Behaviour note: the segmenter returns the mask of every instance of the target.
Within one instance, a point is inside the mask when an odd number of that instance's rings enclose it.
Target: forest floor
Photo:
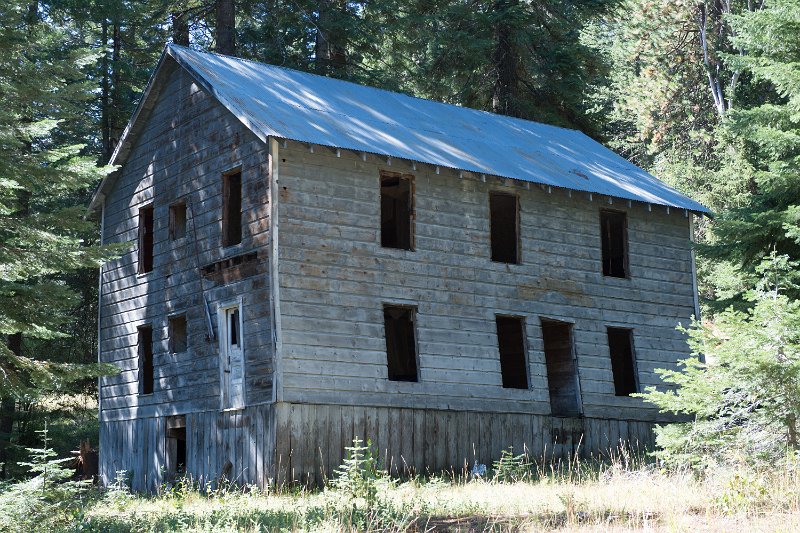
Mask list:
[[[518,482],[482,481],[446,481],[440,478],[395,482],[383,479],[311,492],[297,490],[267,493],[237,489],[219,490],[204,494],[187,485],[167,488],[158,496],[136,496],[119,489],[108,491],[88,505],[68,530],[108,532],[181,531],[479,531],[592,531],[781,532],[800,531],[800,476],[795,472],[744,473],[733,471],[717,472],[702,479],[690,474],[665,473],[648,466],[631,469],[612,467],[588,476],[559,475]]]

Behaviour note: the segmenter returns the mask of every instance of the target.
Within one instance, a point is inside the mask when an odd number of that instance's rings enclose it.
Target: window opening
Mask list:
[[[624,278],[628,276],[627,239],[627,217],[624,212],[608,211],[600,211],[601,235],[602,257],[603,274],[606,276]]]
[[[608,341],[616,396],[628,396],[634,393],[638,392],[637,377],[635,362],[635,356],[633,348],[633,334],[632,330],[623,328],[609,327],[607,329]]]
[[[170,240],[174,241],[185,237],[187,220],[187,207],[185,202],[178,202],[170,206],[169,232]]]
[[[524,338],[524,319],[520,317],[502,316],[497,315],[496,320],[496,325],[501,367],[502,383],[504,388],[526,389],[529,387]]]
[[[549,391],[552,414],[558,416],[578,416],[581,412],[578,384],[577,368],[574,355],[572,332],[572,324],[553,320],[542,319],[541,323],[545,356]]]
[[[519,262],[519,204],[517,195],[503,193],[490,193],[490,225],[491,257],[492,261],[515,264]]]
[[[223,236],[223,246],[232,246],[241,243],[242,239],[242,192],[241,171],[223,175],[223,222],[222,226]]]
[[[154,387],[154,373],[152,341],[152,326],[139,326],[138,331],[139,372],[139,382],[140,394],[145,395],[153,393]]]
[[[407,381],[414,382],[418,381],[417,366],[416,344],[413,308],[396,306],[384,306],[384,313],[386,345],[387,349],[388,379],[394,381]]]
[[[154,212],[153,205],[150,204],[139,209],[139,227],[138,246],[139,244],[138,269],[138,273],[146,273],[153,270],[154,240]]]
[[[187,351],[188,345],[187,319],[185,315],[177,315],[169,318],[169,336],[170,352],[174,354]]]
[[[411,177],[392,174],[382,174],[381,179],[381,243],[382,247],[412,250],[413,188],[413,181]]]

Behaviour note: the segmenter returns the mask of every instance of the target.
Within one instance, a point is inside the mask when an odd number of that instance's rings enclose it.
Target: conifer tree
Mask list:
[[[96,167],[93,157],[82,154],[83,146],[75,141],[69,132],[91,96],[91,87],[81,69],[96,59],[81,43],[75,43],[67,30],[46,19],[47,11],[36,2],[13,0],[0,4],[0,94],[3,104],[0,108],[0,333],[6,339],[0,346],[0,393],[3,399],[3,423],[7,424],[9,402],[13,408],[13,399],[31,397],[44,390],[56,390],[73,380],[97,374],[98,366],[53,362],[49,354],[30,353],[26,339],[50,339],[60,336],[59,327],[68,319],[70,310],[77,302],[76,294],[59,278],[63,273],[96,266],[110,255],[110,250],[84,245],[81,236],[93,230],[93,224],[83,220],[84,206],[76,204],[76,197],[84,198],[86,189],[94,186],[105,171]]]
[[[732,41],[737,47],[747,51],[745,55],[730,55],[727,61],[751,75],[759,85],[758,101],[754,105],[732,109],[722,131],[731,151],[743,154],[750,196],[743,206],[722,213],[715,225],[714,244],[709,250],[714,258],[732,263],[739,268],[743,277],[742,288],[752,286],[757,266],[772,253],[786,256],[791,260],[800,260],[800,0],[770,0],[761,11],[743,13],[729,18],[734,34]],[[800,298],[800,290],[790,290],[787,295]]]

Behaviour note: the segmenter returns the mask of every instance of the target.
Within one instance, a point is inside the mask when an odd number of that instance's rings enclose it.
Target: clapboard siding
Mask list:
[[[611,203],[601,196],[545,190],[504,179],[459,178],[458,172],[445,169],[438,175],[426,164],[415,170],[401,160],[387,166],[383,160],[369,155],[366,161],[349,152],[310,151],[301,144],[292,142],[280,150],[279,240],[279,275],[282,330],[282,383],[285,401],[434,409],[471,409],[548,414],[549,404],[539,317],[572,322],[585,416],[603,418],[623,413],[632,420],[656,421],[664,418],[639,399],[615,397],[605,329],[609,325],[633,328],[640,384],[644,386],[659,384],[656,368],[670,367],[689,354],[684,335],[674,328],[687,323],[694,312],[689,222],[684,213],[618,201]],[[381,169],[414,175],[414,252],[380,247],[379,177]],[[420,383],[400,383],[387,381],[382,305],[386,302],[415,305]],[[498,189],[520,195],[521,264],[509,265],[490,262],[488,194]],[[502,389],[494,316],[499,313],[525,316],[531,391]],[[628,212],[630,279],[606,278],[601,274],[599,212],[606,208]]]
[[[268,148],[181,69],[169,70],[150,111],[139,117],[134,144],[115,184],[104,200],[104,243],[134,241],[131,249],[120,258],[104,266],[101,279],[100,324],[101,360],[118,364],[121,373],[100,380],[101,418],[106,433],[115,424],[144,424],[163,447],[163,427],[156,424],[152,417],[209,411],[220,407],[218,341],[209,336],[201,289],[204,288],[216,330],[216,305],[242,296],[243,304],[244,351],[246,359],[246,397],[249,405],[272,401],[274,349],[267,264],[269,255]],[[238,167],[242,168],[243,212],[243,244],[223,249],[221,245],[222,172]],[[199,267],[224,258],[255,251],[262,264],[257,275],[223,284],[201,279]],[[138,209],[152,201],[154,206],[154,271],[143,275],[137,274]],[[138,396],[138,365],[137,326],[148,324],[153,326],[154,394]],[[169,353],[168,316],[184,312],[187,318],[188,351],[176,354]],[[186,236],[173,242],[168,237],[169,206],[180,199],[188,205]],[[102,451],[103,461],[116,456],[116,452]]]
[[[430,166],[329,149],[311,150],[303,143],[259,139],[168,57],[137,122],[125,162],[103,202],[103,242],[133,242],[130,250],[101,269],[100,359],[118,365],[120,373],[100,380],[102,482],[113,482],[118,472],[127,471],[134,489],[152,491],[168,479],[167,416],[185,416],[188,472],[200,483],[215,483],[223,476],[240,485],[294,482],[318,485],[339,463],[354,437],[371,440],[392,474],[461,471],[476,461],[489,464],[509,445],[538,459],[602,453],[624,441],[650,448],[653,424],[672,420],[638,398],[615,396],[606,327],[632,327],[640,386],[659,385],[658,368],[672,368],[689,353],[684,334],[675,329],[695,313],[688,213],[587,194],[444,169],[438,174]],[[552,418],[540,319],[552,319],[572,323],[583,417]],[[216,311],[220,304],[242,298],[246,407],[221,411]],[[414,252],[380,247],[380,170],[414,175]],[[414,305],[420,382],[389,382],[383,319],[385,303]],[[521,261],[512,265],[490,262],[489,193],[507,191],[519,196]],[[503,389],[495,322],[495,314],[523,316],[530,390]],[[600,209],[624,210],[628,215],[629,280],[601,276]],[[237,167],[242,170],[243,240],[239,246],[221,248],[222,174]],[[137,274],[138,209],[152,202],[154,207],[154,272]],[[256,272],[224,283],[201,278],[200,267],[256,251]],[[153,327],[154,394],[139,396],[138,325]],[[186,314],[188,350],[170,354],[168,319],[172,314]],[[169,205],[184,200],[188,206],[186,236],[174,242],[168,239]],[[214,331],[209,333],[204,299],[209,302]]]

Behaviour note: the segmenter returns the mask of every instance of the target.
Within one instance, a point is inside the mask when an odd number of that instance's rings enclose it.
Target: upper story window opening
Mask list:
[[[623,212],[607,210],[601,210],[600,215],[600,221],[603,276],[625,278],[629,277],[628,256],[627,221],[627,215]]]
[[[170,205],[169,211],[169,236],[172,241],[178,240],[185,237],[187,225],[187,205],[185,201],[180,201]]]
[[[382,172],[380,180],[380,194],[381,246],[388,248],[394,248],[408,250],[413,250],[414,189],[412,176],[386,172]]]
[[[142,274],[153,271],[154,244],[154,211],[153,204],[151,203],[140,208],[138,216],[138,273]]]
[[[223,175],[222,230],[222,243],[224,247],[240,244],[242,241],[242,175],[240,170]]]
[[[519,198],[514,194],[495,192],[489,194],[491,261],[516,264],[520,262],[519,229]]]

